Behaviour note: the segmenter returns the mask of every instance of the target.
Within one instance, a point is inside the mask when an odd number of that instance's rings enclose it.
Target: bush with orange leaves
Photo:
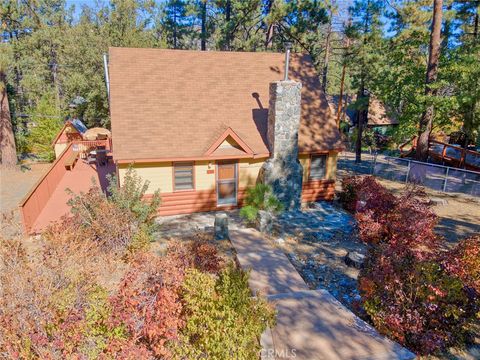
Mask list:
[[[62,229],[58,225],[47,237],[25,247],[26,239],[2,239],[0,243],[0,342],[1,356],[14,359],[56,359],[75,358],[104,359],[108,358],[129,359],[182,358],[186,354],[209,358],[237,354],[241,360],[255,358],[260,352],[259,337],[268,324],[272,324],[274,313],[261,297],[252,298],[248,286],[248,275],[231,264],[226,267],[213,245],[202,240],[175,242],[170,245],[165,256],[161,257],[149,252],[140,252],[129,258],[126,265],[119,256],[106,251],[101,242],[84,239],[69,226]],[[196,327],[199,318],[206,325]],[[216,337],[217,342],[203,340]],[[120,281],[111,281],[119,275]]]
[[[450,346],[463,345],[471,338],[475,323],[479,321],[480,295],[478,285],[480,270],[480,249],[478,236],[461,242],[452,251],[446,251],[445,240],[433,231],[438,220],[424,192],[417,188],[409,188],[397,197],[378,183],[372,176],[351,178],[347,183],[347,195],[343,199],[350,199],[346,208],[354,209],[359,231],[360,239],[368,245],[368,251],[365,263],[359,277],[359,286],[364,309],[378,330],[386,334],[420,354],[428,354],[443,350]]]

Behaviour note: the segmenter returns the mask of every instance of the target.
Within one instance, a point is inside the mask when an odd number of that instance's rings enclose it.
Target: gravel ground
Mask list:
[[[276,219],[272,236],[268,236],[273,245],[283,250],[310,288],[314,289],[321,288],[326,289],[346,306],[352,309],[352,303],[359,298],[356,288],[356,281],[359,270],[346,265],[344,259],[348,252],[356,251],[363,254],[366,248],[358,239],[356,235],[353,217],[335,203],[320,202],[300,211],[286,212]],[[163,217],[156,219],[161,226],[159,236],[154,246],[160,252],[164,251],[172,239],[187,239],[197,236],[203,236],[209,241],[213,239],[213,228],[215,213],[198,213],[194,214]],[[242,221],[237,211],[228,211],[229,229],[236,229],[247,226]],[[234,258],[235,254],[229,241],[215,242],[220,251],[228,258]]]
[[[360,299],[356,287],[359,270],[345,264],[345,257],[350,252],[365,253],[365,245],[358,240],[353,217],[345,211],[336,203],[320,202],[312,204],[311,208],[303,209],[303,211],[285,212],[275,222],[272,242],[286,253],[292,263],[311,289],[326,289],[347,307],[352,309],[355,301]]]

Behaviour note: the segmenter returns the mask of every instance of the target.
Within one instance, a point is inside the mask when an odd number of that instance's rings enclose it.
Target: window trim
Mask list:
[[[308,175],[308,181],[317,181],[328,180],[328,172],[327,174],[328,163],[329,153],[318,153],[316,154],[310,154],[309,160]],[[312,166],[313,158],[315,157],[325,157],[325,173],[323,178],[312,178],[311,170]]]
[[[172,182],[173,192],[182,192],[195,191],[196,189],[196,178],[195,173],[196,165],[195,161],[179,161],[177,162],[172,162]],[[192,188],[186,189],[176,189],[175,182],[175,167],[183,164],[184,167],[187,163],[188,164],[193,167],[192,168]]]

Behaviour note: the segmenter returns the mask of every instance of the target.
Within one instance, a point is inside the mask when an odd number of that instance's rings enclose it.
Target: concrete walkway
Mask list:
[[[249,284],[254,294],[263,294],[275,305],[277,312],[277,324],[273,329],[269,329],[262,335],[262,359],[286,359],[290,358],[310,360],[361,360],[413,359],[415,355],[396,343],[379,335],[373,327],[357,317],[325,290],[310,290],[283,252],[275,248],[255,229],[230,230],[230,239],[236,250],[238,260],[243,269],[251,269]]]

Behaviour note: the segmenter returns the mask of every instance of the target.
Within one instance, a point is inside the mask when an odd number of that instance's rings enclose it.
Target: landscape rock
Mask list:
[[[260,232],[269,234],[272,232],[273,226],[273,215],[269,212],[263,210],[259,210],[258,215],[259,213],[259,230]]]
[[[435,206],[444,206],[448,205],[448,200],[443,198],[430,197],[430,203]]]
[[[215,230],[215,239],[218,240],[224,240],[229,238],[228,227],[228,218],[227,214],[223,213],[217,213],[215,216],[214,228]]]
[[[347,254],[344,259],[345,263],[349,266],[353,267],[357,269],[361,269],[363,267],[363,263],[365,259],[365,255],[361,253],[354,251],[348,253]]]

